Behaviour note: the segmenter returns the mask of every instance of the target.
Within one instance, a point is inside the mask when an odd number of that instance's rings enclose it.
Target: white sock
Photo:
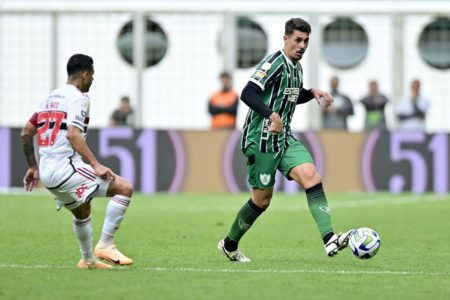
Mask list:
[[[99,245],[102,248],[104,248],[114,244],[114,240],[115,234],[118,229],[130,202],[130,198],[120,195],[114,195],[109,202],[106,209],[106,214],[101,236],[100,238]]]
[[[91,216],[81,219],[73,218],[73,230],[78,240],[79,245],[81,254],[83,259],[89,261],[93,261],[94,259],[92,248],[92,233],[93,233],[91,220]]]

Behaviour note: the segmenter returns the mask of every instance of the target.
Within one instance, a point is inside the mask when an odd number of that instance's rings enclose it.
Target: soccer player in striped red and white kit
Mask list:
[[[98,261],[96,257],[106,260],[119,265],[131,265],[133,261],[118,250],[114,243],[115,234],[129,205],[133,190],[133,186],[125,179],[117,175],[109,168],[99,163],[89,148],[85,140],[90,116],[90,100],[87,94],[92,84],[94,71],[92,58],[82,54],[76,54],[69,58],[67,65],[68,78],[67,84],[51,92],[49,96],[40,102],[34,114],[25,125],[21,133],[22,144],[29,168],[26,173],[23,180],[26,191],[31,191],[40,180],[55,197],[58,210],[62,205],[74,214],[73,225],[73,230],[79,243],[81,254],[81,259],[78,263],[78,267],[83,269],[92,268],[109,268],[113,266]],[[105,219],[100,240],[93,251],[90,201],[95,197],[107,197],[112,197],[107,206]],[[38,166],[34,152],[33,135],[37,135],[40,159]]]

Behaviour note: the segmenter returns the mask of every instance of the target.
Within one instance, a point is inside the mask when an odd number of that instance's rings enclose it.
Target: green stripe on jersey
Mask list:
[[[288,146],[288,138],[291,134],[291,129],[290,124],[295,110],[297,99],[303,84],[302,79],[302,69],[299,61],[295,66],[289,61],[281,50],[264,58],[259,64],[250,79],[250,81],[255,83],[263,89],[262,96],[264,104],[268,106],[273,111],[280,115],[283,126],[283,132],[277,135],[275,135],[268,131],[270,124],[270,120],[265,118],[252,110],[248,111],[243,129],[241,144],[241,149],[245,149],[251,144],[255,144],[259,145],[259,151],[266,153],[272,153],[281,151]]]

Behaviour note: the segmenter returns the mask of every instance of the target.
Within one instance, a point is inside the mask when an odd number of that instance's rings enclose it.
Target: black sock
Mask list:
[[[330,232],[324,235],[326,236],[323,237],[323,241],[325,245],[326,244],[334,234],[333,232]]]
[[[232,252],[236,251],[238,247],[238,242],[232,240],[227,236],[224,240],[224,246],[227,251]]]
[[[245,233],[249,230],[255,221],[265,210],[265,209],[259,207],[254,203],[252,199],[249,199],[242,207],[237,214],[235,218],[227,236],[229,240],[235,242],[234,246],[230,245],[230,249],[237,249],[237,244]],[[228,243],[226,249],[228,250]]]

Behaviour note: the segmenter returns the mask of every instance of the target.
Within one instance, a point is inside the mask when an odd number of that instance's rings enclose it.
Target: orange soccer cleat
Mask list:
[[[129,258],[119,251],[116,247],[116,245],[111,245],[107,247],[103,248],[102,248],[98,245],[97,244],[94,251],[94,255],[101,259],[103,259],[118,265],[129,265],[133,264],[133,260]]]

